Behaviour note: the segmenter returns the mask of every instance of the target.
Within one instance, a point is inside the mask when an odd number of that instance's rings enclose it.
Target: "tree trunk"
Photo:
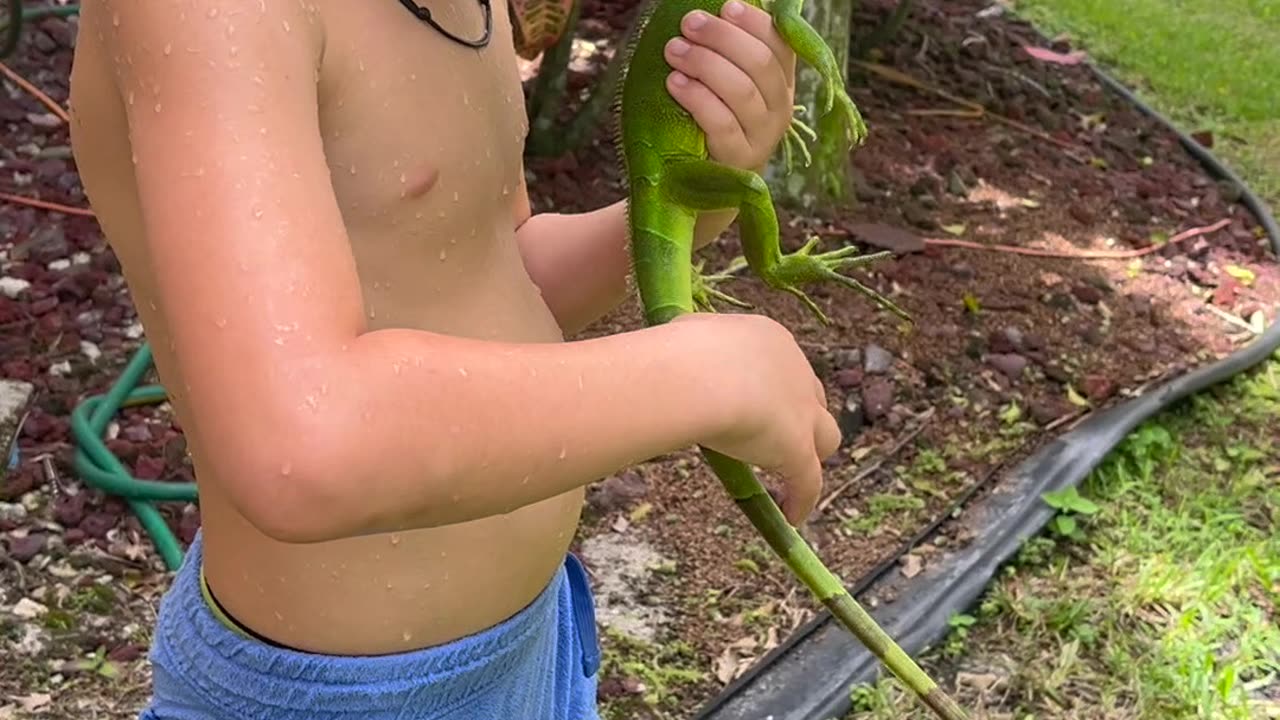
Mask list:
[[[820,135],[811,145],[812,163],[806,168],[799,153],[792,154],[794,169],[790,175],[786,175],[781,153],[777,154],[766,169],[765,179],[770,184],[774,198],[780,204],[809,211],[849,202],[850,174],[849,153],[838,125],[818,122],[817,109],[821,94],[821,77],[802,60],[798,60],[795,102],[805,108],[800,117]],[[846,83],[850,43],[850,28],[855,0],[808,0],[803,7],[805,18],[829,44],[842,70]]]

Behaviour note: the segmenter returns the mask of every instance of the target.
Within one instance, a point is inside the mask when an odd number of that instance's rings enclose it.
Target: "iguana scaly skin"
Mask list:
[[[777,219],[768,186],[758,174],[710,161],[704,132],[668,92],[664,83],[671,70],[664,57],[664,45],[680,33],[680,22],[689,11],[700,9],[717,16],[724,0],[651,0],[629,45],[617,105],[617,142],[629,188],[628,219],[634,277],[648,326],[657,325],[697,310],[713,310],[712,299],[745,305],[713,287],[723,276],[704,277],[692,258],[695,225],[699,212],[736,209],[745,260],[750,271],[773,288],[793,294],[825,323],[827,318],[801,287],[823,281],[839,282],[866,295],[898,316],[909,319],[896,305],[837,270],[878,260],[889,253],[857,256],[855,247],[815,254],[816,238],[791,255],[781,252]],[[941,719],[962,720],[966,715],[858,604],[790,524],[748,465],[703,447],[703,455],[737,505],[786,564],[832,613]],[[818,71],[823,81],[821,113],[837,113],[849,141],[859,144],[867,133],[861,115],[847,94],[832,50],[800,14],[802,0],[775,0],[768,8],[777,30],[801,60]],[[788,169],[794,149],[808,155],[800,131],[813,138],[815,133],[795,120],[783,143]],[[759,0],[743,0],[760,8]]]

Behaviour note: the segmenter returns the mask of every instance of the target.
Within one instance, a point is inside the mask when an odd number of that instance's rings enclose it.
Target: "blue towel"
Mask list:
[[[590,590],[582,565],[571,554],[548,586],[534,601],[508,620],[448,644],[400,654],[364,657],[321,655],[277,647],[240,635],[217,619],[200,593],[202,536],[198,533],[161,604],[151,655],[155,693],[139,720],[476,720],[599,720],[596,701],[599,649]]]

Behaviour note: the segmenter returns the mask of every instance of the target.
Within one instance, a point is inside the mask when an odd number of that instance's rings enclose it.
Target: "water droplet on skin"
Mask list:
[[[163,55],[167,57],[172,53],[172,47],[171,43],[166,43],[163,49]]]
[[[357,172],[356,167],[353,163],[349,168],[349,173],[354,176]]]
[[[279,621],[283,621],[283,616],[279,611],[275,611],[274,614],[275,618]]]
[[[292,471],[292,467],[291,463],[286,462],[281,466],[280,470],[280,474],[284,476],[289,476]]]
[[[461,376],[466,377],[468,376],[468,373],[465,368],[459,366],[458,371],[458,372]]]
[[[560,460],[564,460],[567,456],[567,447],[562,446],[558,458]]]
[[[454,202],[458,202],[460,198],[460,195],[458,191],[454,191],[453,196],[453,200]]]
[[[227,322],[226,318],[218,318],[214,321],[216,327],[221,328],[219,329],[227,327]]]
[[[393,588],[393,583],[389,581],[386,584],[386,589],[388,590],[392,590]]]
[[[462,96],[463,102],[465,106],[469,106],[469,98],[468,94],[464,91]]]
[[[259,219],[263,217],[264,212],[262,208],[255,208],[253,211],[253,216],[255,219]]]
[[[120,23],[120,18],[118,13],[113,13],[112,19],[112,23],[113,27],[119,27]]]
[[[157,102],[154,106],[154,111],[157,113],[161,112],[162,107],[161,103]]]
[[[393,546],[398,546],[401,541],[401,536],[397,533],[393,533],[390,537],[390,544]]]
[[[439,260],[442,262],[446,260],[447,254],[447,250],[442,248],[439,253]]]
[[[402,639],[404,642],[408,642],[413,638],[412,633],[408,631],[404,631],[402,634]]]

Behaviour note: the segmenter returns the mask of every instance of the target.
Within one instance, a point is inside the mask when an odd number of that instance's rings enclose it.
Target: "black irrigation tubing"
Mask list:
[[[908,654],[917,655],[947,635],[951,617],[968,609],[983,593],[1000,568],[1057,513],[1040,499],[1043,494],[1079,485],[1126,436],[1141,423],[1187,397],[1222,382],[1263,362],[1280,348],[1280,323],[1275,322],[1244,349],[1172,380],[1150,392],[1094,414],[1020,463],[1007,477],[997,478],[997,488],[965,511],[964,524],[973,530],[974,541],[965,547],[931,561],[928,569],[910,580],[890,571],[900,558],[959,510],[985,481],[970,489],[954,508],[904,546],[899,552],[856,581],[849,590],[863,603],[872,597],[887,598],[871,614]],[[878,660],[824,612],[806,624],[700,709],[695,720],[836,720],[852,710],[851,689],[875,681],[880,675]],[[1184,147],[1216,179],[1231,182],[1241,191],[1241,202],[1254,215],[1269,236],[1274,252],[1280,257],[1280,227],[1263,201],[1247,185],[1208,150],[1107,73],[1090,63],[1085,65],[1108,88],[1176,135]]]

